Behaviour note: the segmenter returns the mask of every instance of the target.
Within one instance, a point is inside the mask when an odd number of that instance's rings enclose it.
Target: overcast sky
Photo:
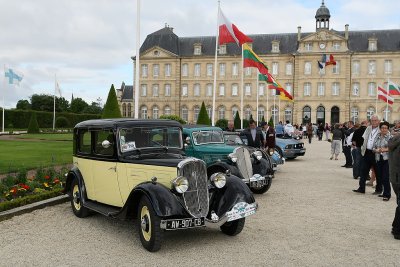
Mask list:
[[[1,81],[0,90],[0,107],[5,97],[5,108],[14,108],[19,99],[28,99],[33,94],[53,94],[55,74],[62,90],[62,96],[70,101],[72,93],[90,103],[101,98],[104,105],[111,83],[118,89],[123,81],[127,84],[133,84],[133,69],[131,57],[135,55],[136,17],[136,0],[0,0],[0,64],[8,66],[22,72],[24,77],[19,87],[10,86]],[[303,32],[313,32],[315,28],[315,13],[321,4],[321,0],[229,0],[221,1],[221,7],[228,19],[239,27],[241,31],[247,34],[268,33],[295,33],[299,25]],[[174,32],[179,36],[215,36],[217,20],[217,0],[141,0],[141,44],[147,35],[164,27],[165,23],[174,28]],[[375,0],[326,0],[325,5],[329,8],[331,16],[330,27],[343,32],[345,24],[349,24],[350,30],[392,29],[400,29],[400,0],[385,0],[383,4]]]

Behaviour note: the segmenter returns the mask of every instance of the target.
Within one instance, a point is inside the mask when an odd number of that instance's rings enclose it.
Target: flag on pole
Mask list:
[[[387,103],[391,105],[394,103],[394,98],[389,95],[386,90],[385,91],[382,87],[378,86],[378,99],[380,99]]]
[[[247,44],[243,44],[243,67],[254,67],[258,69],[261,74],[267,75],[269,74],[267,65],[259,58],[257,54],[255,54],[253,50]]]
[[[318,61],[318,65],[320,69],[322,69],[327,66],[330,65],[336,65],[336,60],[335,62],[334,58],[332,54],[323,54],[322,57],[321,61]]]
[[[389,94],[393,96],[394,95],[400,95],[400,85],[396,84],[389,80],[387,86],[387,87]]]
[[[23,75],[10,68],[9,67],[6,71],[5,69],[5,77],[8,79],[8,83],[11,84],[19,85],[19,84],[22,80],[23,79]]]
[[[280,100],[284,100],[293,101],[293,96],[286,90],[274,79],[273,83],[268,86],[269,89],[275,89],[279,91],[279,94],[276,95],[280,95]],[[273,78],[272,75],[271,77]]]
[[[236,25],[232,23],[226,18],[221,9],[219,9],[219,20],[218,18],[219,24],[219,45],[225,44],[228,43],[236,43],[239,47],[243,44],[248,42],[252,42],[252,39],[247,36],[240,31],[236,26]]]
[[[58,82],[56,82],[56,92],[58,93],[60,97],[62,96],[61,89]]]

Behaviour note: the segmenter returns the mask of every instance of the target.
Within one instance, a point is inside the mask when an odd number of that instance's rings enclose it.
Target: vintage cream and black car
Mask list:
[[[224,234],[235,235],[241,232],[244,226],[246,217],[256,212],[257,205],[251,192],[241,179],[233,175],[217,173],[208,179],[205,161],[184,156],[181,125],[177,121],[162,120],[106,119],[104,120],[90,120],[77,124],[74,129],[73,156],[73,168],[68,172],[65,190],[70,196],[73,213],[79,217],[86,217],[93,211],[112,217],[124,219],[136,218],[140,239],[144,247],[150,251],[157,251],[160,247],[164,230],[173,230],[213,225],[219,227]]]

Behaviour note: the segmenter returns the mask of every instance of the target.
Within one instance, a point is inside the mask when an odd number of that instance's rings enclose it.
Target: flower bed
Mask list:
[[[63,184],[65,182],[65,178],[64,174],[68,171],[66,168],[62,168],[59,172],[52,168],[45,169],[40,167],[36,172],[35,176],[27,177],[27,172],[24,170],[12,175],[11,174],[2,179],[0,183],[0,212],[25,205],[60,195],[62,194]]]

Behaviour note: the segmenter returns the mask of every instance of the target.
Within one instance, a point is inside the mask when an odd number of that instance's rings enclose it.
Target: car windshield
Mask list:
[[[224,143],[224,140],[222,131],[214,130],[216,131],[202,131],[194,132],[192,133],[193,137],[194,144],[197,145],[215,143]]]
[[[127,152],[142,148],[177,148],[182,149],[182,144],[181,129],[178,127],[165,127],[161,126],[157,127],[149,127],[141,127],[123,128],[119,129],[119,135],[118,133],[120,148],[121,152]]]
[[[226,144],[231,145],[242,145],[244,144],[242,140],[239,136],[240,135],[230,134],[224,134],[224,137]]]

